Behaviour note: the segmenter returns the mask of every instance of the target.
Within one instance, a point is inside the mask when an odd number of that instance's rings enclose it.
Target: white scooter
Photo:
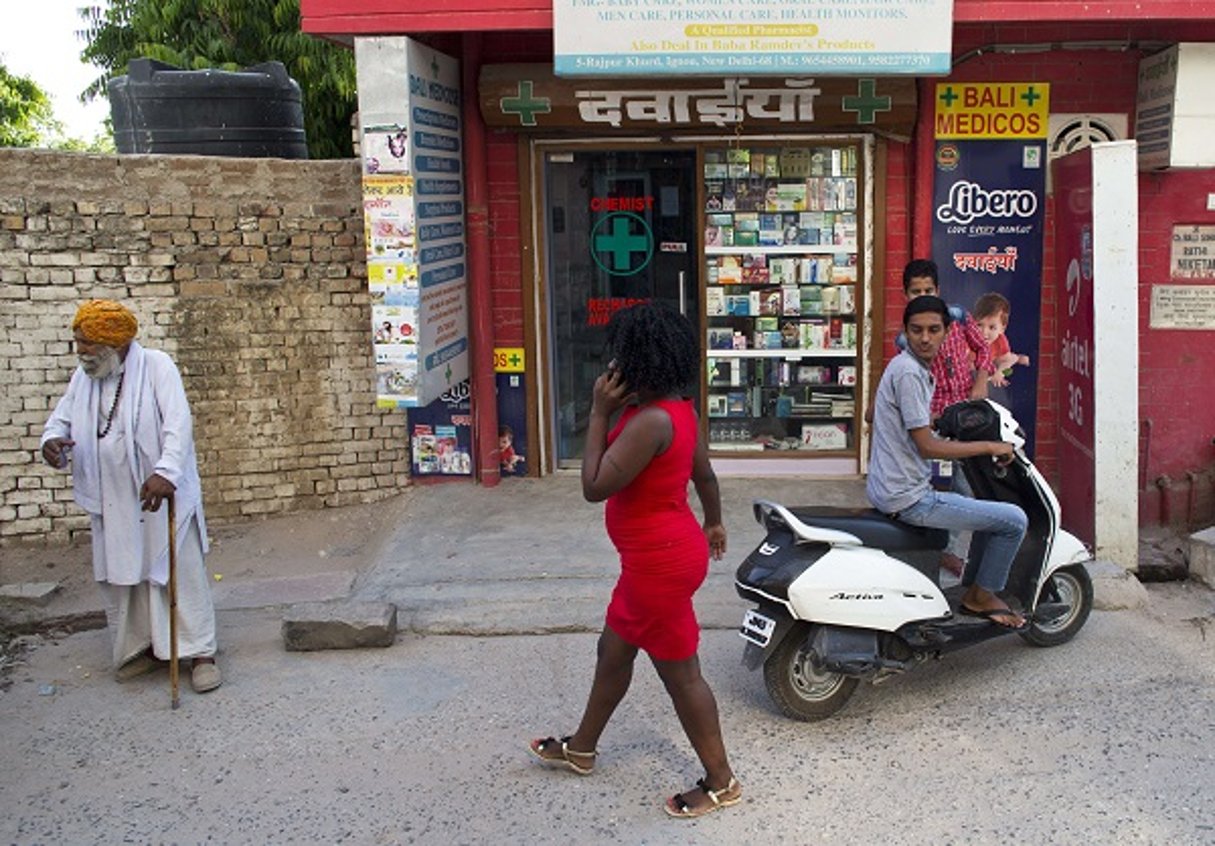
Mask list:
[[[1017,503],[1028,515],[1028,532],[1014,560],[1003,596],[1026,615],[1028,625],[1018,630],[957,611],[963,586],[942,589],[939,582],[941,552],[947,544],[948,532],[901,523],[874,510],[821,507],[786,507],[771,501],[756,500],[753,511],[768,535],[737,569],[736,588],[740,596],[757,605],[746,612],[740,633],[748,641],[743,662],[752,670],[763,664],[766,687],[777,707],[789,717],[804,720],[826,719],[844,706],[863,677],[878,683],[924,660],[995,637],[1016,634],[1036,646],[1054,646],[1070,640],[1085,624],[1093,604],[1092,582],[1084,564],[1093,556],[1080,540],[1060,528],[1060,506],[1051,489],[1025,454],[1023,432],[1006,408],[986,399],[951,405],[937,421],[940,435],[964,441],[1002,440],[1014,445],[1012,462],[1001,465],[985,457],[958,461],[978,498]]]

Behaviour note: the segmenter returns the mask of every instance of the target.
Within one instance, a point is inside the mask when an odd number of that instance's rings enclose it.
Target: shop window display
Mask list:
[[[704,223],[706,360],[706,413],[710,448],[717,452],[845,453],[855,450],[857,420],[859,269],[861,222],[857,143],[786,142],[708,147],[702,150]]]

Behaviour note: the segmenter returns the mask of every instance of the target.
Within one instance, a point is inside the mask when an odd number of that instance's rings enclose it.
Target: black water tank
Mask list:
[[[244,157],[308,158],[300,88],[280,62],[267,62],[236,72],[208,69],[189,72],[149,58],[130,61],[127,75],[110,79],[108,89],[116,148],[119,153],[187,154]]]

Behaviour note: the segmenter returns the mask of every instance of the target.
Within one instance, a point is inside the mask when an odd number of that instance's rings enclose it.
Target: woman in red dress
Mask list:
[[[673,703],[682,726],[706,772],[695,788],[666,800],[666,813],[679,818],[696,817],[741,801],[742,791],[728,763],[714,695],[701,674],[698,656],[699,629],[691,598],[707,575],[709,555],[719,560],[727,548],[718,488],[692,403],[679,392],[696,377],[699,365],[697,336],[689,320],[665,305],[645,303],[616,312],[608,327],[608,342],[615,358],[595,382],[581,474],[584,497],[590,502],[606,501],[606,529],[621,558],[621,575],[614,589],[599,642],[594,680],[580,724],[573,735],[532,741],[530,751],[543,761],[587,776],[593,771],[598,740],[629,687],[638,650],[647,652]],[[705,515],[701,527],[687,502],[687,484],[693,482]],[[624,413],[609,434],[609,419],[622,408]]]

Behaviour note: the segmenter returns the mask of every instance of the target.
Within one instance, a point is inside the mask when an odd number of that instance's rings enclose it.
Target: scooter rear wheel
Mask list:
[[[1093,605],[1094,598],[1091,578],[1083,564],[1073,564],[1061,568],[1053,573],[1042,589],[1039,602],[1060,603],[1069,607],[1067,612],[1056,618],[1043,622],[1031,621],[1027,629],[1021,633],[1021,637],[1033,646],[1048,647],[1059,645],[1072,639],[1086,622]]]
[[[764,665],[764,680],[770,696],[784,716],[803,721],[815,721],[828,718],[845,706],[857,687],[859,679],[816,667],[809,646],[813,629],[809,624],[799,623],[773,651]]]

